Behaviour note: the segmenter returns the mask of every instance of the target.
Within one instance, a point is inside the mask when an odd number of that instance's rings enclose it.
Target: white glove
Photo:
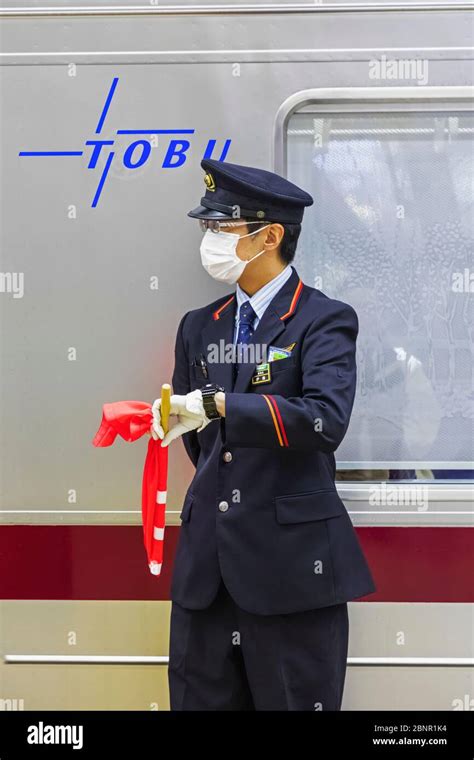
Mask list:
[[[187,432],[195,429],[199,432],[211,421],[205,414],[202,399],[202,395],[201,390],[197,389],[185,395],[172,395],[170,401],[170,414],[178,416],[178,423],[164,435],[164,433],[161,423],[161,398],[156,399],[152,405],[153,423],[150,430],[152,437],[156,440],[163,439],[162,446],[167,446],[175,439]]]

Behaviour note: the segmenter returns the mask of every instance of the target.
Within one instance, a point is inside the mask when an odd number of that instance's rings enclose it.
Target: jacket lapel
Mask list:
[[[273,344],[280,334],[285,330],[287,319],[292,316],[296,309],[303,289],[303,283],[292,265],[292,274],[271,301],[264,313],[252,337],[252,344],[267,347]],[[240,364],[239,370],[233,391],[238,392],[245,392],[257,365],[249,362]]]
[[[233,366],[230,354],[233,340],[235,322],[236,294],[227,297],[224,301],[212,314],[209,322],[202,332],[203,347],[208,367],[209,379],[205,382],[214,382],[221,385],[227,390],[231,390],[233,383]],[[219,361],[215,361],[213,354],[217,354]],[[226,361],[226,351],[230,359]]]

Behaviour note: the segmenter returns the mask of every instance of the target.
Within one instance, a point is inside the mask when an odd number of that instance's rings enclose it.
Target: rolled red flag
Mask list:
[[[168,447],[162,447],[162,441],[150,437],[143,471],[142,488],[142,518],[145,546],[150,572],[154,575],[159,575],[162,569],[167,489],[168,455]],[[153,421],[150,403],[138,401],[121,401],[103,404],[102,422],[92,442],[95,447],[104,447],[112,445],[118,435],[128,442],[133,442],[149,432]]]

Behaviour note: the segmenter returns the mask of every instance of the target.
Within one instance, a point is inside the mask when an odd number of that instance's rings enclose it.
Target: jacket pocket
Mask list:
[[[332,518],[340,516],[346,512],[344,505],[335,489],[321,489],[319,490],[303,493],[278,496],[274,498],[276,517],[277,522],[283,524],[308,522]]]
[[[297,363],[296,356],[290,355],[289,357],[285,357],[280,359],[275,359],[269,363],[271,372],[272,375],[277,374],[282,371],[289,368],[295,367]]]
[[[194,494],[188,492],[185,498],[184,504],[182,510],[180,514],[180,518],[182,522],[189,522],[190,518],[191,511]]]

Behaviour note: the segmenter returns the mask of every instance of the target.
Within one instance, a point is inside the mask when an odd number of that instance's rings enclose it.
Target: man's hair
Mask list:
[[[285,264],[289,264],[294,258],[296,250],[298,239],[301,232],[301,223],[292,224],[286,223],[281,223],[284,229],[284,235],[280,245],[279,253],[280,257]],[[261,222],[257,229],[271,223],[271,222]],[[256,225],[252,224],[249,228],[249,230],[256,229]],[[255,220],[245,219],[246,223]]]

